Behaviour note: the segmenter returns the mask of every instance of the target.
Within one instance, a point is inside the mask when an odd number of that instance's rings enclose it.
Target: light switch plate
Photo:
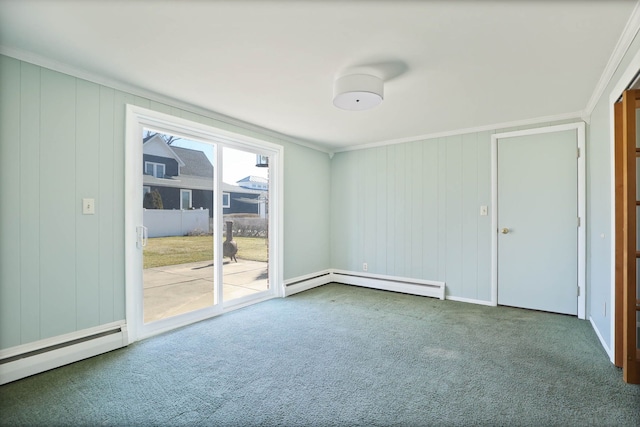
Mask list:
[[[480,205],[480,215],[483,216],[487,216],[488,214],[488,207],[486,205],[482,205],[481,207]]]
[[[82,213],[85,215],[91,215],[95,214],[95,200],[92,198],[83,198],[82,201]]]

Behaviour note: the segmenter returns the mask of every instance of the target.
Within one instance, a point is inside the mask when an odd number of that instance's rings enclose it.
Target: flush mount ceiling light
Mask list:
[[[375,76],[366,74],[354,74],[341,77],[336,80],[334,84],[334,95],[333,104],[337,107],[346,110],[365,110],[375,107],[381,103],[383,99],[383,80]]]

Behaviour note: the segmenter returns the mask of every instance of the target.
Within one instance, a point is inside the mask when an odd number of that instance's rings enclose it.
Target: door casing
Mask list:
[[[579,153],[577,170],[578,198],[577,212],[580,219],[580,224],[578,228],[578,243],[577,248],[578,254],[578,270],[577,274],[579,294],[577,298],[577,316],[581,319],[586,319],[586,285],[585,281],[586,273],[586,208],[585,143],[585,126],[584,122],[573,123],[532,129],[494,134],[491,139],[491,176],[492,198],[491,221],[492,234],[491,247],[491,304],[497,307],[498,301],[498,174],[498,140],[521,136],[575,130],[577,135],[577,142]]]

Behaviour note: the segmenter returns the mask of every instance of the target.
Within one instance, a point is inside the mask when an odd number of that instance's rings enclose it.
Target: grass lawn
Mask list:
[[[213,236],[175,236],[171,237],[149,238],[147,246],[144,249],[144,268],[148,268],[211,260],[213,259]],[[241,259],[267,262],[267,243],[265,238],[235,237],[234,238],[238,245],[237,259]]]

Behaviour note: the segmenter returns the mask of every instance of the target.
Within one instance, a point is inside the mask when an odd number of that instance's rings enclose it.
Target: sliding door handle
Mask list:
[[[146,246],[148,241],[148,228],[144,226],[137,226],[136,229],[136,244],[138,248],[142,248]]]

